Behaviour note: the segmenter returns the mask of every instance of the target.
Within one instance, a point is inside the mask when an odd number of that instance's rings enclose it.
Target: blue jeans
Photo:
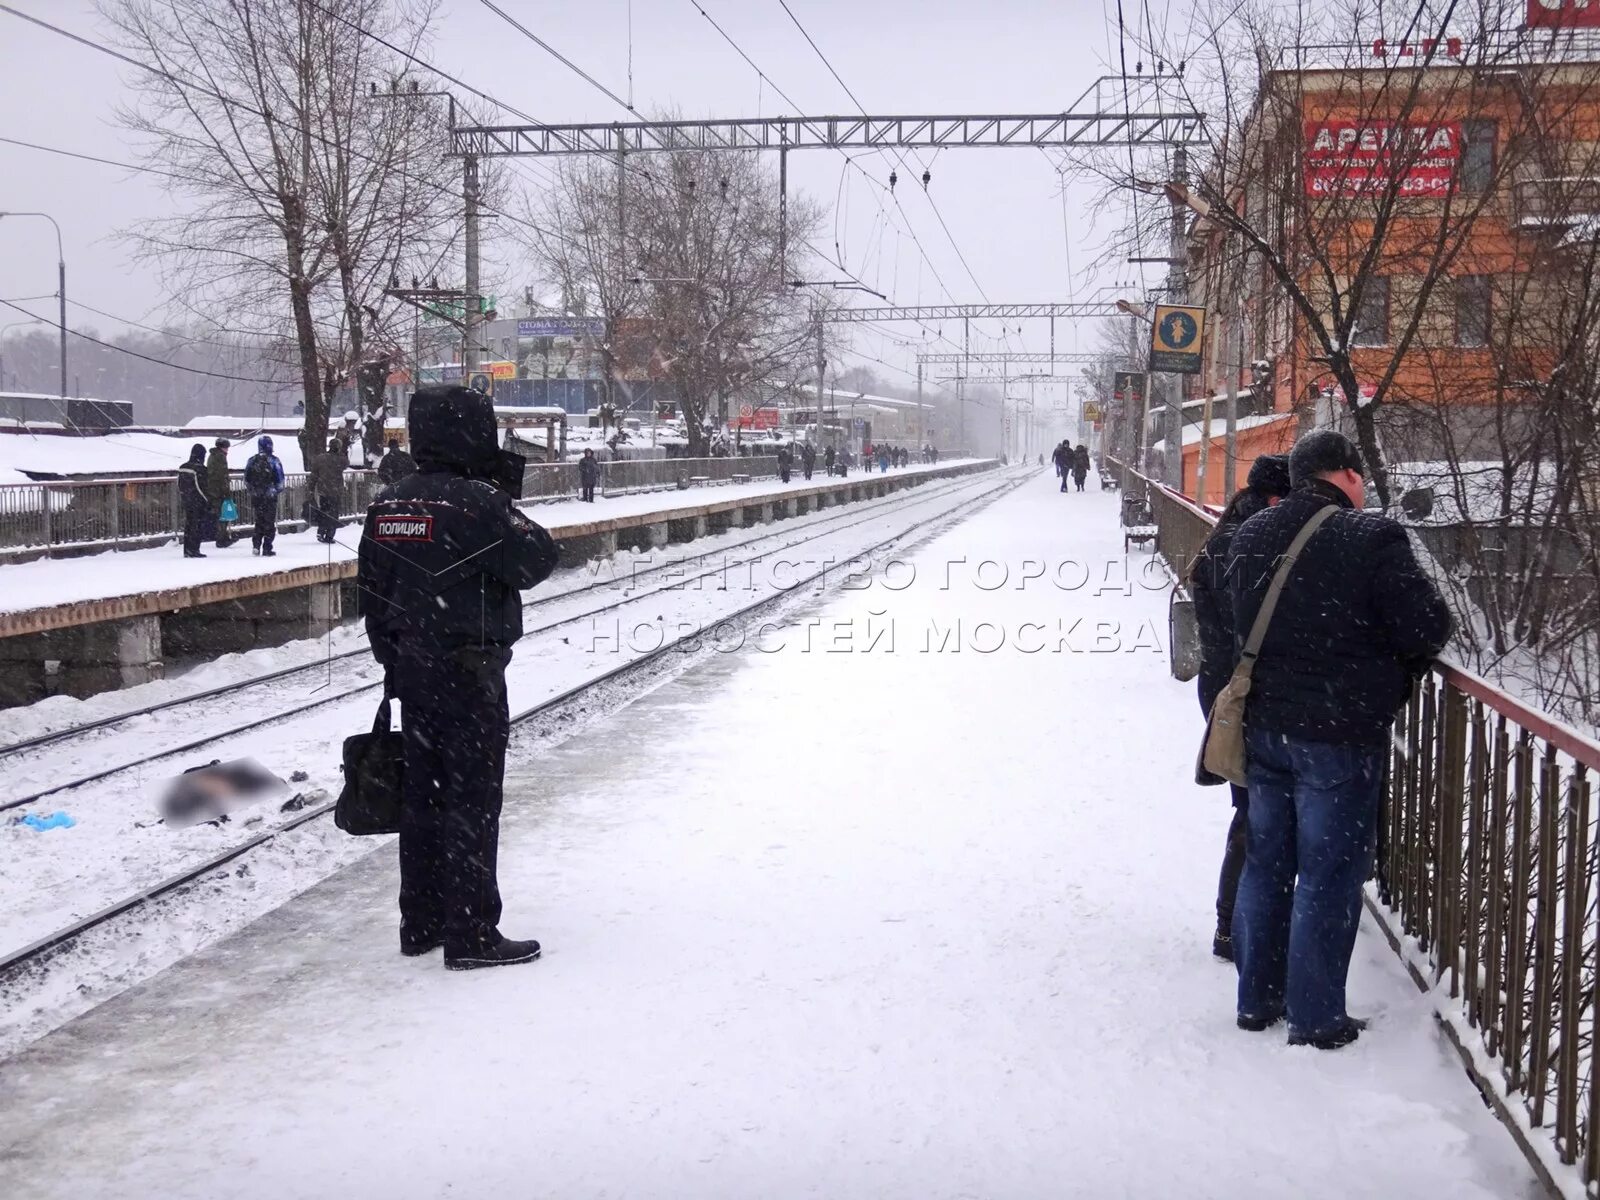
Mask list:
[[[1238,1013],[1262,1019],[1286,1013],[1292,1033],[1315,1036],[1333,1030],[1346,1016],[1346,980],[1358,926],[1362,888],[1370,873],[1376,832],[1383,749],[1318,742],[1247,729],[1249,846],[1234,913],[1233,940],[1239,977]]]

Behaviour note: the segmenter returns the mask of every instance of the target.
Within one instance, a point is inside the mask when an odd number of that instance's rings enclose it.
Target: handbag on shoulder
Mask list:
[[[387,684],[371,732],[347,737],[342,745],[344,784],[336,803],[334,815],[337,827],[346,833],[362,836],[399,833],[404,769],[404,738],[402,733],[391,730],[391,699]]]
[[[1231,783],[1243,785],[1247,782],[1244,716],[1252,682],[1253,670],[1264,637],[1290,572],[1300,552],[1322,523],[1337,511],[1336,505],[1328,505],[1318,510],[1299,531],[1278,565],[1231,677],[1212,705],[1196,766],[1196,778],[1201,781],[1206,775],[1219,776]]]

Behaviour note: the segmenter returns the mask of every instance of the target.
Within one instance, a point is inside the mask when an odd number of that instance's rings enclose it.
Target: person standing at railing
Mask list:
[[[578,469],[580,484],[580,500],[593,503],[595,490],[599,476],[599,464],[592,449],[585,449],[578,463]]]
[[[808,481],[812,478],[816,461],[816,452],[814,447],[809,441],[800,450],[803,478]]]
[[[327,544],[334,542],[342,506],[343,478],[347,462],[347,449],[337,438],[329,441],[326,452],[315,459],[311,471],[314,496],[313,505],[318,541]]]
[[[273,452],[273,439],[264,435],[258,438],[258,451],[245,466],[244,480],[251,499],[254,521],[252,536],[253,553],[262,556],[273,556],[279,498],[285,487],[285,475],[280,461]]]
[[[416,464],[409,453],[400,448],[397,438],[389,438],[386,451],[379,464],[377,472],[380,483],[387,486],[395,483],[417,470]]]
[[[836,448],[829,444],[824,451],[824,459],[825,473],[830,477],[834,474],[835,464],[837,455]]]
[[[228,523],[223,517],[224,505],[231,500],[231,481],[227,456],[231,443],[227,438],[218,437],[208,455],[206,466],[207,490],[216,527],[215,545],[219,548],[227,548],[233,540]]]
[[[1235,534],[1244,520],[1277,503],[1292,490],[1287,456],[1263,455],[1252,464],[1245,487],[1233,496],[1190,568],[1189,580],[1199,637],[1200,667],[1197,682],[1201,713],[1209,715],[1217,697],[1232,676],[1238,654],[1226,562]],[[1216,900],[1216,926],[1211,950],[1217,958],[1233,962],[1232,926],[1239,881],[1244,867],[1248,834],[1248,789],[1231,784],[1233,815],[1227,834]],[[1225,782],[1220,776],[1208,775],[1198,781],[1213,786]]]
[[[178,468],[177,478],[179,498],[184,510],[183,553],[185,558],[201,558],[206,556],[198,549],[206,536],[211,522],[211,500],[206,487],[206,451],[202,444],[197,443],[192,446],[188,460]]]
[[[1244,717],[1249,834],[1233,929],[1239,981],[1237,1020],[1243,1029],[1261,1030],[1287,1017],[1289,1043],[1333,1050],[1356,1040],[1364,1025],[1346,1012],[1346,981],[1358,925],[1363,886],[1372,868],[1384,761],[1394,717],[1418,676],[1449,640],[1453,621],[1444,599],[1417,563],[1404,528],[1385,515],[1364,512],[1364,467],[1356,445],[1335,430],[1317,430],[1301,438],[1290,451],[1291,495],[1243,523],[1234,537],[1228,567],[1237,638],[1253,627],[1281,558],[1312,518],[1322,519],[1295,560],[1260,644]]]

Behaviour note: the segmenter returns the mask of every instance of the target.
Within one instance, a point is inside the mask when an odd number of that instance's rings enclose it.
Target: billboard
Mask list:
[[[600,318],[558,317],[521,319],[517,320],[517,334],[519,338],[603,336],[606,322]]]
[[[1199,307],[1166,305],[1156,305],[1152,322],[1149,369],[1153,372],[1180,374],[1197,374],[1201,372],[1204,336],[1205,310]]]
[[[1528,0],[1526,22],[1529,27],[1542,28],[1600,28],[1600,4],[1592,0]]]
[[[777,429],[781,422],[779,409],[772,407],[752,408],[748,405],[743,405],[735,422],[741,429],[768,430]]]
[[[1385,121],[1327,121],[1304,123],[1304,182],[1306,195],[1321,198],[1387,194],[1397,184],[1401,195],[1426,196],[1443,195],[1452,190],[1461,153],[1461,128],[1459,124],[1403,125]]]

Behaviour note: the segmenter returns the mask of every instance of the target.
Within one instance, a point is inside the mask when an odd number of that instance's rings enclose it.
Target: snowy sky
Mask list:
[[[853,272],[903,304],[1063,300],[1137,275],[1128,265],[1090,272],[1100,235],[1087,217],[1093,186],[1074,182],[1063,203],[1054,163],[1036,149],[920,154],[933,173],[932,195],[972,273],[964,267],[926,197],[900,173],[899,197],[927,260],[909,236],[885,228],[872,186],[831,151],[792,156],[791,183],[837,204],[839,256]],[[790,0],[790,6],[864,105],[876,113],[1047,112],[1065,109],[1102,72],[1117,43],[1101,0],[987,0]],[[617,93],[627,96],[630,6],[634,103],[642,112],[674,104],[687,116],[773,115],[789,111],[687,0],[588,0],[582,4],[502,0],[502,6]],[[114,234],[166,204],[156,179],[0,142],[0,210],[47,210],[63,225],[70,297],[133,321],[160,322],[166,299],[149,273],[133,270]],[[6,136],[120,160],[133,156],[111,110],[126,95],[124,71],[105,56],[0,12],[0,122]],[[628,119],[624,110],[514,30],[477,0],[445,0],[440,33],[428,59],[508,103],[551,121]],[[855,108],[776,0],[699,0],[767,75],[812,114],[851,113]],[[1,294],[10,299],[54,293],[55,243],[47,224],[0,219]],[[9,0],[14,7],[100,41],[105,32],[89,0]],[[910,368],[916,352],[872,333],[855,342],[862,352]],[[1164,2],[1150,18],[1181,43],[1190,10]],[[1048,327],[1039,321],[1011,333],[1011,348],[1048,349]],[[114,329],[118,324],[78,307],[68,315],[76,326]],[[859,159],[866,171],[885,179],[892,161],[882,154]],[[1064,324],[1057,349],[1072,350],[1075,332]],[[1091,329],[1076,333],[1083,349],[1091,348]],[[991,336],[1001,331],[992,321],[973,333]],[[820,243],[834,241],[831,217]],[[878,366],[890,380],[907,377]]]

